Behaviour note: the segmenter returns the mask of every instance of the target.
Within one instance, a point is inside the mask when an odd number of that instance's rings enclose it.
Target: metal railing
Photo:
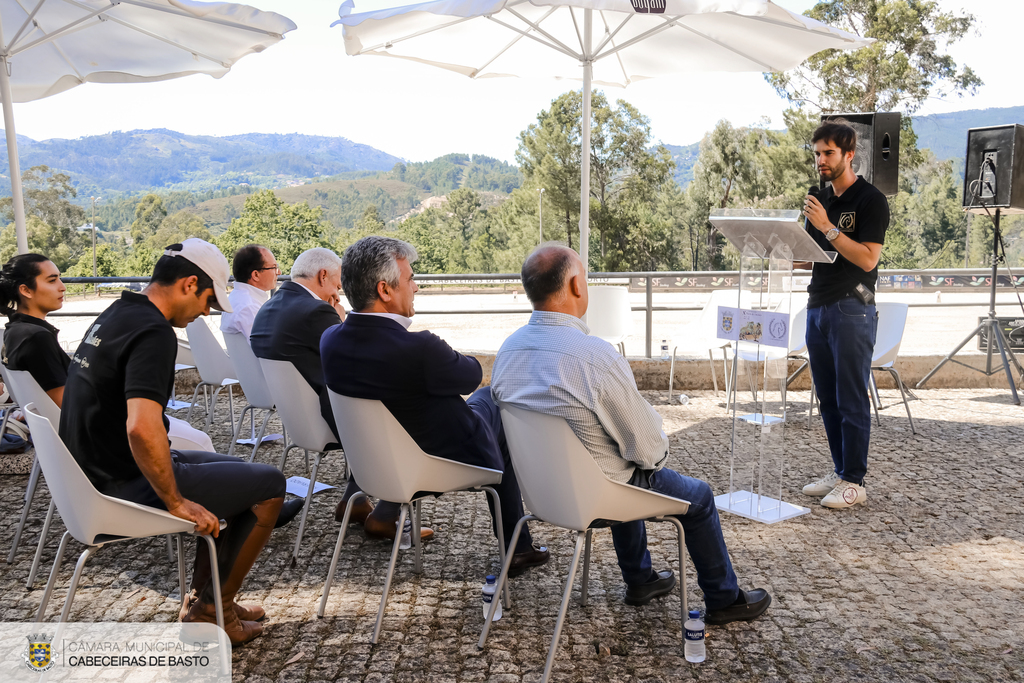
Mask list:
[[[593,272],[588,274],[588,282],[595,284],[629,284],[634,291],[644,291],[645,305],[631,307],[632,312],[645,312],[645,356],[652,358],[653,328],[653,314],[658,312],[698,311],[704,309],[702,304],[654,305],[653,298],[655,291],[670,292],[710,292],[715,288],[705,285],[673,287],[671,281],[681,280],[707,282],[723,279],[730,283],[719,288],[738,286],[739,271],[638,271],[634,272]],[[879,292],[915,293],[952,291],[959,292],[970,291],[968,283],[978,282],[975,290],[980,294],[988,291],[991,269],[934,269],[930,270],[879,270]],[[517,273],[498,274],[416,274],[415,279],[420,286],[471,285],[493,286],[521,283],[521,276]],[[526,306],[520,308],[484,309],[449,309],[417,310],[417,315],[511,315],[532,313],[533,308]],[[123,276],[119,277],[73,277],[61,278],[65,284],[147,284],[151,279],[147,277]],[[915,308],[972,307],[988,307],[986,302],[913,302],[908,305]],[[97,317],[101,312],[72,312],[56,311],[48,316],[79,317]],[[1009,276],[1000,274],[998,286],[1012,292]],[[1024,286],[1024,275],[1014,272],[1014,281],[1018,287]],[[921,282],[921,287],[892,287],[895,282],[902,284]],[[1018,305],[1018,300],[997,301],[997,305]],[[941,284],[926,286],[922,283],[941,279]],[[277,279],[282,282],[291,280],[289,276],[283,275]],[[210,311],[216,316],[220,311]]]

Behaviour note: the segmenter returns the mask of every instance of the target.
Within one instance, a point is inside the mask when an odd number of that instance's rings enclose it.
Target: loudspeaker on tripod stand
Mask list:
[[[1024,126],[1016,124],[969,129],[968,133],[964,180],[963,206],[966,211],[980,214],[1000,209],[1003,215],[1024,213]]]
[[[854,173],[861,176],[886,196],[895,196],[898,191],[898,178],[901,114],[889,112],[878,112],[874,113],[854,113],[821,115],[821,122],[834,121],[841,119],[853,128],[857,134],[856,150],[852,165]]]

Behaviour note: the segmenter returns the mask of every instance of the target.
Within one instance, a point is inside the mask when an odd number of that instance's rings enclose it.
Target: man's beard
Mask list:
[[[845,162],[841,160],[833,166],[826,165],[824,169],[819,168],[819,174],[823,182],[824,181],[832,181],[845,173],[847,166]]]

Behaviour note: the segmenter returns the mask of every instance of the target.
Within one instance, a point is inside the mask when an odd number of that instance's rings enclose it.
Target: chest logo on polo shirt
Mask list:
[[[84,344],[92,345],[97,347],[101,344],[101,339],[95,336],[96,333],[101,326],[98,324],[94,324],[90,329],[88,334],[83,341]]]
[[[856,215],[855,212],[846,212],[841,214],[838,223],[838,229],[842,232],[852,232],[855,228],[855,219]]]

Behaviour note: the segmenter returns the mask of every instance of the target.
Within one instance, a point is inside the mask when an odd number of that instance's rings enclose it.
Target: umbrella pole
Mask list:
[[[581,191],[579,233],[579,253],[584,266],[585,273],[589,271],[589,211],[591,144],[591,103],[592,77],[593,73],[591,47],[592,10],[586,9],[584,13],[584,40],[583,85],[582,102],[583,106],[582,125]]]
[[[10,66],[6,56],[0,56],[0,96],[2,100],[3,115],[10,169],[10,176],[17,242],[17,254],[28,253],[25,211],[16,136],[10,79],[8,70]]]

